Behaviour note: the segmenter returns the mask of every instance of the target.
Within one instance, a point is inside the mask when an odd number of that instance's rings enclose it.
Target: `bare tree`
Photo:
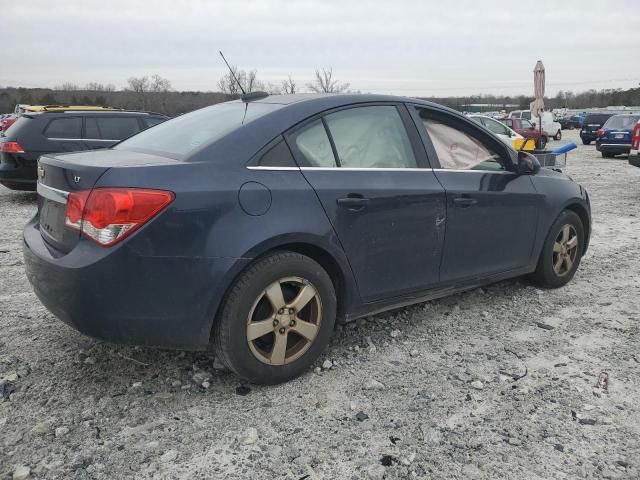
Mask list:
[[[339,83],[333,76],[332,66],[327,69],[325,67],[321,70],[315,69],[315,78],[313,82],[308,84],[307,87],[314,92],[319,93],[342,93],[349,89],[349,83]]]
[[[240,95],[242,92],[238,84],[240,84],[246,93],[263,89],[265,88],[264,83],[257,79],[257,70],[252,70],[248,72],[239,69],[235,66],[230,66],[233,73],[229,72],[227,73],[218,81],[218,87],[220,91],[228,95]],[[235,74],[237,81],[233,78]]]
[[[142,77],[130,77],[128,80],[129,89],[136,93],[139,103],[140,108],[145,109],[147,102],[147,93],[150,91],[151,83],[146,75]]]
[[[76,84],[70,82],[66,82],[61,85],[57,86],[54,87],[54,90],[69,91],[75,91],[80,90],[79,86]]]
[[[282,85],[281,90],[283,94],[295,94],[297,90],[297,86],[290,74],[287,79],[287,80],[282,81]]]
[[[104,85],[100,83],[96,82],[90,82],[86,84],[85,89],[85,90],[98,92],[99,91],[104,91]]]
[[[157,74],[154,74],[151,78],[149,90],[153,92],[168,92],[172,90],[172,86],[170,81],[168,79],[164,78]]]
[[[112,92],[116,91],[116,88],[114,84],[106,84],[104,87],[104,91],[107,92]]]

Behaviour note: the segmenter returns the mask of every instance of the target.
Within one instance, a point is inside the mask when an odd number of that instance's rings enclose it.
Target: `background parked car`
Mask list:
[[[635,126],[632,135],[632,142],[630,152],[628,157],[628,161],[632,166],[640,167],[640,121],[638,121]]]
[[[596,149],[601,152],[603,158],[611,158],[618,154],[630,153],[633,133],[635,127],[640,118],[640,114],[631,115],[626,114],[611,116],[597,132],[596,145]]]
[[[469,118],[481,125],[485,127],[496,135],[506,144],[513,148],[517,149],[516,144],[516,140],[524,140],[524,137],[513,130],[503,123],[493,118],[483,115],[469,115]]]
[[[586,115],[581,126],[580,136],[584,145],[588,145],[598,137],[598,130],[602,128],[606,121],[614,115],[610,113],[601,113],[593,113]]]
[[[579,116],[575,115],[570,116],[560,117],[557,122],[560,123],[562,129],[572,130],[576,128],[579,128],[581,123],[583,119]]]
[[[525,119],[512,118],[508,118],[501,121],[506,125],[527,139],[534,139],[539,149],[544,149],[548,141],[548,133],[543,129],[541,135],[539,129],[533,126],[532,123]]]
[[[5,132],[6,132],[11,125],[17,120],[17,115],[13,114],[7,114],[9,115],[4,115],[4,116],[0,121],[0,131],[4,133]]]
[[[542,128],[547,134],[547,135],[552,137],[556,140],[560,140],[562,136],[561,132],[562,128],[561,124],[555,120],[555,118],[552,112],[542,112],[540,118],[542,122]],[[538,118],[536,115],[532,119],[531,110],[517,110],[510,113],[508,118],[523,119],[529,120],[534,126],[537,126]]]
[[[105,148],[112,146],[119,141],[167,119],[167,117],[156,113],[123,111],[111,109],[85,107],[81,110],[70,110],[57,107],[53,109],[33,112],[25,111],[0,139],[0,184],[15,190],[35,190],[37,177],[36,172],[37,159],[43,154],[56,153]]]

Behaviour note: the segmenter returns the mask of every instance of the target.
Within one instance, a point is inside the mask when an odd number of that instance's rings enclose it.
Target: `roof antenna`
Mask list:
[[[243,94],[243,96],[247,94],[246,93],[240,82],[224,56],[222,52],[219,49],[219,53],[225,63],[229,69],[232,76],[234,80],[235,80]]]

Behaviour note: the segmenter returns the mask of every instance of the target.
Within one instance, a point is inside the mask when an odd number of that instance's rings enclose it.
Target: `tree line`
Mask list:
[[[359,93],[350,89],[350,83],[338,80],[331,67],[316,69],[312,81],[303,85],[290,75],[279,82],[265,82],[259,78],[257,70],[243,70],[231,65],[231,71],[224,74],[216,84],[217,91],[202,92],[198,91],[175,91],[170,80],[157,74],[128,78],[127,85],[118,90],[115,85],[92,82],[82,86],[69,82],[50,89],[13,87],[0,88],[0,113],[12,112],[16,104],[44,104],[109,106],[117,108],[154,111],[171,116],[178,115],[198,108],[240,97],[241,92],[265,91],[270,94],[291,94],[304,92],[329,93]],[[572,109],[601,108],[614,105],[640,106],[640,88],[590,90],[583,92],[559,91],[554,97],[544,98],[547,108],[568,108]],[[497,108],[509,106],[526,109],[533,100],[532,95],[507,96],[479,94],[470,96],[434,97],[419,97],[461,110],[471,104],[492,104]]]

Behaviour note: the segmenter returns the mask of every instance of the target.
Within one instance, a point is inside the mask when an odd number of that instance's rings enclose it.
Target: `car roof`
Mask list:
[[[107,116],[119,115],[128,116],[153,115],[167,118],[165,115],[156,112],[138,111],[130,111],[114,109],[106,109],[102,110],[63,110],[41,111],[34,111],[36,112],[27,111],[21,115],[32,118],[35,118],[40,116],[47,117],[58,115],[69,116],[67,115],[75,116],[79,115],[84,116],[90,115]]]
[[[305,102],[313,105],[319,110],[323,110],[325,104],[329,108],[358,103],[381,102],[406,102],[419,103],[432,106],[443,107],[441,105],[415,98],[390,95],[372,94],[347,94],[325,93],[305,93],[301,94],[270,95],[253,100],[249,100],[249,103],[261,103],[287,105],[297,104]]]

